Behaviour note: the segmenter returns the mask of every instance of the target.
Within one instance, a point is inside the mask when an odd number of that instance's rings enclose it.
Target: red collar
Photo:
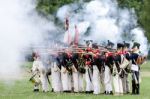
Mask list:
[[[125,54],[129,53],[126,51],[121,52],[124,54]]]
[[[67,53],[68,57],[71,58],[72,56],[72,54],[68,52]]]
[[[121,51],[116,53],[118,55],[122,55],[124,53]]]
[[[113,55],[113,52],[107,52],[106,55],[106,57],[109,57]]]

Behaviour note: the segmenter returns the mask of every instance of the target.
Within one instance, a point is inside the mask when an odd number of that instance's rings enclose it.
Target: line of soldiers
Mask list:
[[[41,80],[40,78],[43,87],[42,88],[44,92],[48,91],[48,81],[51,85],[53,92],[74,92],[76,93],[81,92],[97,94],[103,93],[106,94],[111,94],[120,95],[130,93],[129,76],[130,73],[132,76],[132,94],[139,94],[140,92],[140,66],[145,61],[146,57],[140,54],[139,47],[140,49],[140,44],[136,42],[133,45],[132,49],[130,50],[129,51],[130,45],[129,43],[119,43],[117,44],[117,48],[116,50],[112,49],[113,43],[108,43],[107,48],[102,48],[96,44],[92,43],[93,42],[89,40],[87,41],[86,42],[86,47],[84,48],[78,48],[74,47],[73,50],[65,50],[54,53],[50,55],[51,59],[51,69],[50,67],[51,75],[51,83],[47,74],[49,74],[45,71],[49,69],[43,69],[44,66],[38,66],[38,64],[42,65],[42,62],[41,62],[39,57],[35,56],[34,57],[35,61],[33,63],[32,71],[34,72],[38,69],[35,69],[36,66],[40,67],[38,71],[41,71],[40,76],[42,75]],[[36,86],[39,84],[35,83],[34,91],[38,91],[40,89]],[[33,76],[32,78],[29,80],[33,80]]]

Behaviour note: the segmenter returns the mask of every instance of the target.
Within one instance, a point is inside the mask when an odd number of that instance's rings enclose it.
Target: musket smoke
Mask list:
[[[75,3],[63,6],[60,8],[59,9],[57,13],[57,17],[63,22],[66,14],[70,16],[70,30],[72,34],[72,37],[74,37],[74,34],[73,29],[74,31],[73,25],[81,26],[79,27],[80,39],[91,39],[98,43],[109,40],[115,42],[113,43],[122,42],[125,40],[125,41],[130,42],[133,40],[139,42],[141,45],[141,49],[143,53],[147,54],[147,39],[144,35],[144,30],[139,27],[137,23],[137,18],[134,9],[123,8],[119,8],[116,0],[92,0],[89,2],[85,2]]]
[[[35,8],[35,2],[32,0],[24,0],[26,1],[18,0],[1,0],[0,3],[1,8],[0,9],[0,79],[9,80],[20,78],[21,73],[22,74],[20,66],[23,60],[24,54],[25,53],[21,53],[22,50],[30,45],[35,45],[42,41],[44,37],[43,37],[48,31],[52,31],[55,30],[55,27],[52,22],[45,20],[36,13]]]

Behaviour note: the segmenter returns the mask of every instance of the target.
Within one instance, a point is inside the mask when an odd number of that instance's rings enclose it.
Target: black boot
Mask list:
[[[109,94],[112,95],[113,95],[113,92],[111,90]]]
[[[139,90],[140,92],[140,88],[139,84],[136,84],[136,94],[139,95],[140,94]]]
[[[66,90],[62,92],[68,93],[72,93],[71,92],[70,90]]]
[[[34,88],[33,92],[34,91],[35,92],[39,92],[39,89],[37,85],[35,85]]]
[[[106,94],[106,90],[105,92],[102,94]]]
[[[108,91],[106,91],[105,94],[108,95],[111,93]]]
[[[95,91],[90,91],[90,93],[93,93]]]
[[[32,91],[36,92],[39,92],[39,89],[35,89]]]
[[[93,91],[87,91],[84,93],[88,94],[93,93]]]
[[[136,89],[136,85],[134,80],[132,80],[132,93],[134,96]]]
[[[130,94],[129,90],[128,92],[127,90],[126,94]]]
[[[54,92],[54,89],[52,87],[51,92]]]

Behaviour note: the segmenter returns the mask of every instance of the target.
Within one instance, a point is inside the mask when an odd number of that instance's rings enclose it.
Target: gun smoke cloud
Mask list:
[[[18,0],[1,0],[0,3],[1,8],[0,9],[0,79],[9,80],[13,80],[21,77],[22,74],[20,66],[24,59],[24,53],[21,53],[24,49],[30,45],[37,45],[41,42],[43,41],[44,35],[48,32],[55,30],[56,27],[55,27],[53,23],[44,19],[37,14],[35,10],[35,1],[31,0],[24,0],[26,1]]]
[[[144,54],[147,54],[147,39],[144,35],[144,30],[139,27],[137,23],[137,19],[134,9],[123,8],[119,8],[116,0],[92,0],[89,2],[82,2],[82,0],[79,4],[75,3],[67,5],[65,5],[58,9],[57,16],[62,22],[65,20],[65,16],[68,15],[70,19],[70,30],[73,38],[75,34],[74,33],[74,26],[75,24],[79,27],[80,39],[91,39],[98,43],[109,40],[115,43],[120,42],[126,41],[127,42],[132,42],[132,40],[139,42],[141,45],[141,49]],[[67,37],[66,35],[65,38]]]

